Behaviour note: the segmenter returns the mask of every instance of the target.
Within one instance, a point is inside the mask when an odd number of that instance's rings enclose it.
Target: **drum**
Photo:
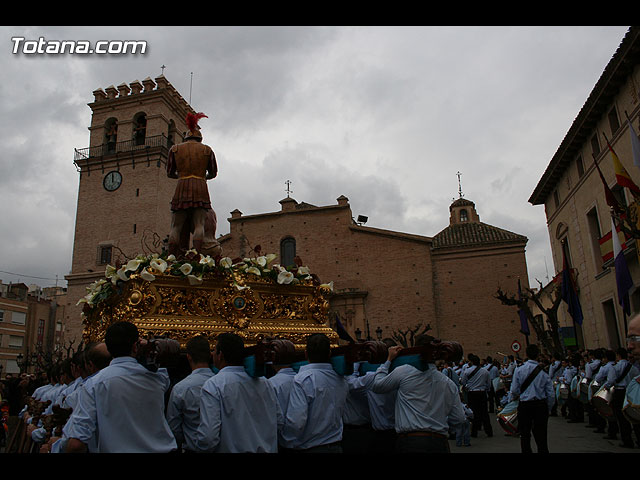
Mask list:
[[[579,378],[577,375],[572,378],[572,380],[570,384],[570,394],[572,398],[577,399],[579,398],[580,391],[579,388]]]
[[[497,420],[502,429],[509,435],[513,435],[514,436],[518,435],[518,413],[517,408],[519,403],[517,400],[509,403],[500,412],[497,416]]]
[[[592,398],[592,403],[594,407],[598,412],[601,415],[608,418],[613,417],[614,413],[611,404],[611,400],[613,392],[613,388],[607,388],[603,384]]]
[[[588,393],[589,389],[589,381],[586,377],[582,377],[580,381],[578,386],[579,390],[579,399],[582,403],[586,404],[590,401]]]
[[[600,387],[600,385],[594,378],[589,385],[588,394],[588,401],[591,402],[594,395],[596,394]]]
[[[559,384],[558,389],[558,395],[561,399],[565,400],[569,397],[570,393],[570,389],[568,385],[564,382]]]

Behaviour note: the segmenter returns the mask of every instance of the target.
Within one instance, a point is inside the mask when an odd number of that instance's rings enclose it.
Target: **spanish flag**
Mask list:
[[[626,170],[621,163],[617,156],[615,152],[607,140],[607,145],[612,155],[613,164],[616,178],[616,183],[622,187],[627,187],[631,191],[633,195],[636,200],[640,200],[640,189],[633,181]]]

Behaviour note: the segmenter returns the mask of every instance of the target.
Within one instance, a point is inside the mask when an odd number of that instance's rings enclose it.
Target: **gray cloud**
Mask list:
[[[285,180],[293,181],[294,199],[317,205],[334,204],[341,194],[349,198],[354,214],[368,215],[370,226],[432,236],[449,224],[449,204],[458,195],[457,171],[461,171],[464,196],[475,202],[482,221],[528,236],[527,259],[531,283],[553,270],[544,210],[526,202],[550,159],[624,35],[628,27],[55,27],[2,27],[6,49],[0,57],[0,140],[4,148],[0,161],[0,198],[4,207],[0,217],[0,270],[21,273],[23,277],[0,273],[2,281],[31,281],[23,275],[60,279],[70,270],[78,178],[73,162],[73,149],[88,146],[92,90],[159,75],[164,64],[166,77],[194,107],[210,116],[201,122],[205,141],[216,150],[221,174],[209,184],[219,223],[218,233],[227,233],[229,212],[237,208],[247,215],[278,210],[285,195]],[[17,35],[30,39],[113,40],[147,40],[148,52],[143,55],[49,55],[31,56],[11,54],[11,37]]]

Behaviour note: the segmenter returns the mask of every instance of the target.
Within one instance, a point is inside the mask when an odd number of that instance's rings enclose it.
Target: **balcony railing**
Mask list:
[[[165,135],[149,136],[144,139],[144,143],[136,139],[129,140],[125,141],[108,143],[96,146],[80,149],[74,149],[74,163],[86,160],[101,158],[123,154],[127,154],[132,155],[136,153],[143,152],[155,147],[163,147],[168,149],[172,144]]]

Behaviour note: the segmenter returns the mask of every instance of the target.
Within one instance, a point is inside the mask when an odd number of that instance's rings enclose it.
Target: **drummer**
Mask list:
[[[548,417],[555,401],[555,396],[552,383],[548,375],[544,370],[540,370],[530,383],[524,390],[520,389],[522,385],[529,376],[538,366],[539,347],[531,343],[526,349],[527,361],[515,371],[510,390],[509,397],[514,400],[519,400],[518,409],[521,449],[522,453],[531,453],[531,435],[532,433],[539,453],[548,453],[547,434]]]
[[[592,382],[602,365],[603,351],[599,348],[594,350],[590,350],[588,353],[588,358],[590,360],[586,363],[585,370],[585,377],[589,385]],[[587,402],[584,406],[588,420],[587,428],[596,428],[596,433],[604,433],[605,422],[602,416],[598,415],[595,409],[591,403]]]
[[[609,349],[604,351],[604,355],[606,362],[599,370],[595,377],[596,382],[601,385],[605,384],[609,375],[609,372],[614,370],[616,357],[615,352]],[[618,425],[614,418],[612,419],[607,419],[608,426],[607,431],[607,435],[603,438],[613,440],[617,439],[617,435],[619,430]]]

